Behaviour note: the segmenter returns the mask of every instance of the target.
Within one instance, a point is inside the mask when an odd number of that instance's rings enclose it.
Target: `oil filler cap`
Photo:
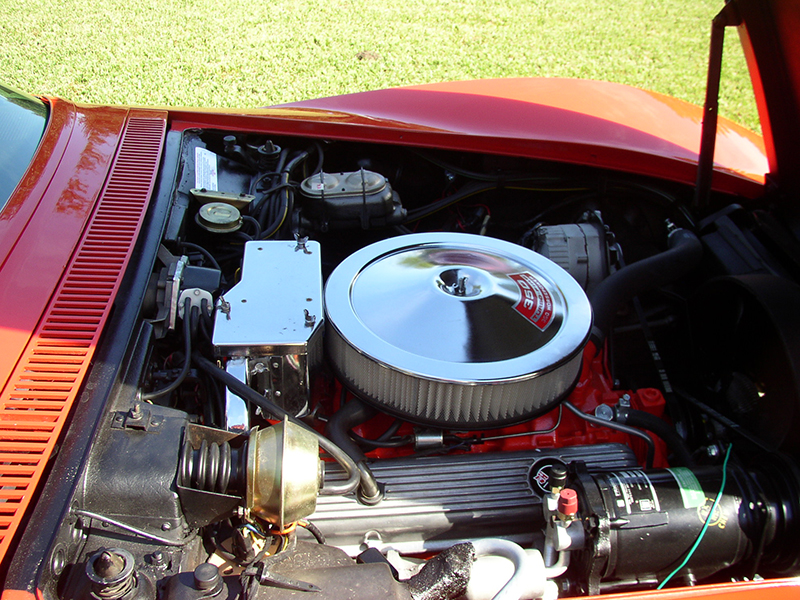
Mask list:
[[[196,221],[200,226],[209,231],[216,233],[227,233],[236,231],[241,228],[242,222],[241,214],[238,209],[226,203],[220,202],[212,202],[202,206],[197,214]]]

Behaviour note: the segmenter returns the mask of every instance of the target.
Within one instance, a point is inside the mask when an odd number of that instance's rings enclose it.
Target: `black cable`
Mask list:
[[[675,388],[674,391],[680,397],[705,413],[712,419],[749,442],[755,445],[761,450],[767,453],[777,452],[777,448],[758,437],[707,404],[694,397],[686,391],[680,388]]]
[[[342,495],[354,491],[359,485],[363,473],[351,458],[342,450],[321,434],[251,388],[249,386],[204,357],[198,351],[192,354],[192,359],[199,367],[224,384],[233,392],[245,400],[254,404],[265,412],[279,419],[287,418],[293,423],[312,433],[317,437],[320,447],[342,466],[348,477],[343,483],[327,485],[320,490],[320,495]]]
[[[301,527],[305,528],[316,540],[320,544],[326,544],[326,538],[322,532],[315,524],[304,520],[302,520],[297,522]]]
[[[384,441],[380,440],[373,440],[366,438],[364,438],[350,431],[350,436],[360,445],[375,448],[397,448],[405,446],[413,442],[413,436],[404,436],[399,438],[389,439]]]
[[[191,299],[187,297],[184,302],[183,331],[185,348],[184,349],[185,354],[184,363],[178,377],[171,383],[162,389],[141,394],[140,400],[149,401],[162,397],[174,391],[182,384],[189,372],[191,363],[191,333],[192,329],[191,320],[192,320]]]
[[[188,248],[196,251],[200,253],[212,266],[214,268],[221,271],[221,267],[211,253],[204,248],[194,243],[184,241],[179,243],[179,245],[184,248]]]
[[[261,226],[258,221],[254,218],[250,216],[242,216],[243,223],[248,223],[254,227],[255,231],[252,235],[253,238],[258,238],[261,233]]]
[[[385,432],[383,433],[374,440],[362,437],[351,431],[349,433],[352,438],[359,444],[363,446],[371,446],[374,448],[393,448],[405,446],[413,442],[413,436],[403,436],[399,438],[393,438],[404,422],[399,419],[395,419]]]
[[[492,174],[476,172],[461,168],[431,156],[426,153],[418,150],[416,154],[435,165],[457,175],[478,181],[484,181],[504,184],[527,181],[535,181],[551,183],[564,183],[566,179],[559,177],[553,177],[524,174],[520,174],[508,175],[504,173]]]
[[[315,142],[313,145],[318,155],[318,160],[316,165],[314,169],[311,174],[312,175],[322,172],[324,160],[324,152],[322,146],[319,142]]]
[[[623,432],[641,439],[647,444],[646,467],[652,469],[655,451],[655,445],[651,437],[647,434],[635,428],[613,421],[608,421],[583,412],[568,401],[562,403],[574,414],[580,418],[597,426],[604,427]]]
[[[253,236],[246,233],[240,229],[234,232],[230,233],[231,238],[236,239],[240,239],[246,242],[254,240]]]
[[[393,437],[404,423],[399,419],[395,419],[388,429],[377,438],[377,441],[386,441]]]
[[[294,189],[294,185],[289,183],[291,172],[303,161],[309,156],[309,151],[302,151],[292,158],[285,167],[280,168],[278,191],[279,203],[271,202],[272,208],[277,207],[277,212],[269,216],[270,226],[264,227],[260,239],[267,239],[271,237],[275,234],[291,215],[293,209]],[[265,226],[262,217],[265,209],[262,209],[259,221]],[[281,157],[281,166],[286,158],[285,157],[282,150]]]
[[[295,184],[290,183],[282,184],[279,183],[274,185],[270,188],[266,190],[263,191],[264,194],[270,194],[280,190],[287,187],[291,187]]]
[[[304,162],[309,156],[309,150],[305,150],[292,159],[287,165],[281,175],[283,182],[288,183],[292,172],[296,166]],[[286,204],[287,204],[286,214],[284,218],[288,218],[292,214],[294,207],[294,187],[287,187],[281,192],[287,196]]]
[[[201,301],[201,306],[199,324],[199,330],[203,338],[208,344],[212,344],[213,319],[211,318],[209,302],[204,297]]]
[[[216,381],[205,373],[203,373],[202,381],[207,394],[206,401],[212,408],[213,422],[209,426],[215,426],[221,429],[225,429],[225,404],[221,397]]]
[[[468,183],[452,194],[430,204],[424,207],[409,211],[404,223],[412,222],[426,217],[436,212],[469,196],[498,188],[497,183]]]
[[[572,204],[588,200],[598,196],[598,192],[587,192],[587,193],[570,196],[556,203],[553,203],[533,217],[526,220],[518,226],[521,228],[526,228],[540,223],[545,217],[551,213],[562,209]],[[528,241],[522,241],[533,232],[527,230],[519,244],[528,246]]]
[[[289,152],[289,148],[283,148],[280,153],[276,170],[272,175],[271,188],[263,192],[263,199],[260,204],[257,217],[262,230],[266,227],[267,223],[272,223],[275,219],[274,203],[271,195],[281,187],[279,186],[276,190],[277,179],[279,179]]]
[[[277,171],[271,171],[273,172],[260,173],[251,183],[249,188],[249,192],[252,196],[253,194],[258,191],[258,186],[261,182],[270,177],[275,177],[280,173]]]

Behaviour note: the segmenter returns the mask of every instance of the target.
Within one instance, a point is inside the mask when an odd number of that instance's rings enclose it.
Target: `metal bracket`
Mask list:
[[[140,402],[136,402],[129,411],[119,411],[115,413],[111,427],[115,429],[127,429],[142,430],[148,432],[152,432],[158,429],[163,421],[162,417],[152,415],[150,408],[144,408]]]

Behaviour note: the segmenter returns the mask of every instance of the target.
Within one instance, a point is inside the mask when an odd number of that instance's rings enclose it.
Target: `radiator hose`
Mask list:
[[[622,268],[603,280],[592,293],[590,300],[594,315],[594,322],[591,336],[596,348],[601,349],[606,337],[610,334],[617,311],[635,297],[641,293],[675,281],[696,267],[702,257],[702,244],[695,234],[685,229],[675,229],[669,234],[667,251],[638,261]]]
[[[675,466],[691,467],[696,465],[686,443],[673,427],[663,420],[647,412],[626,408],[616,407],[615,421],[652,432],[663,440],[674,457],[674,461]]]

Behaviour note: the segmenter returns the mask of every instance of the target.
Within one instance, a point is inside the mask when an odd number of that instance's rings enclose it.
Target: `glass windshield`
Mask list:
[[[28,167],[44,131],[47,118],[47,106],[36,98],[0,84],[0,211],[4,208],[14,190]]]

